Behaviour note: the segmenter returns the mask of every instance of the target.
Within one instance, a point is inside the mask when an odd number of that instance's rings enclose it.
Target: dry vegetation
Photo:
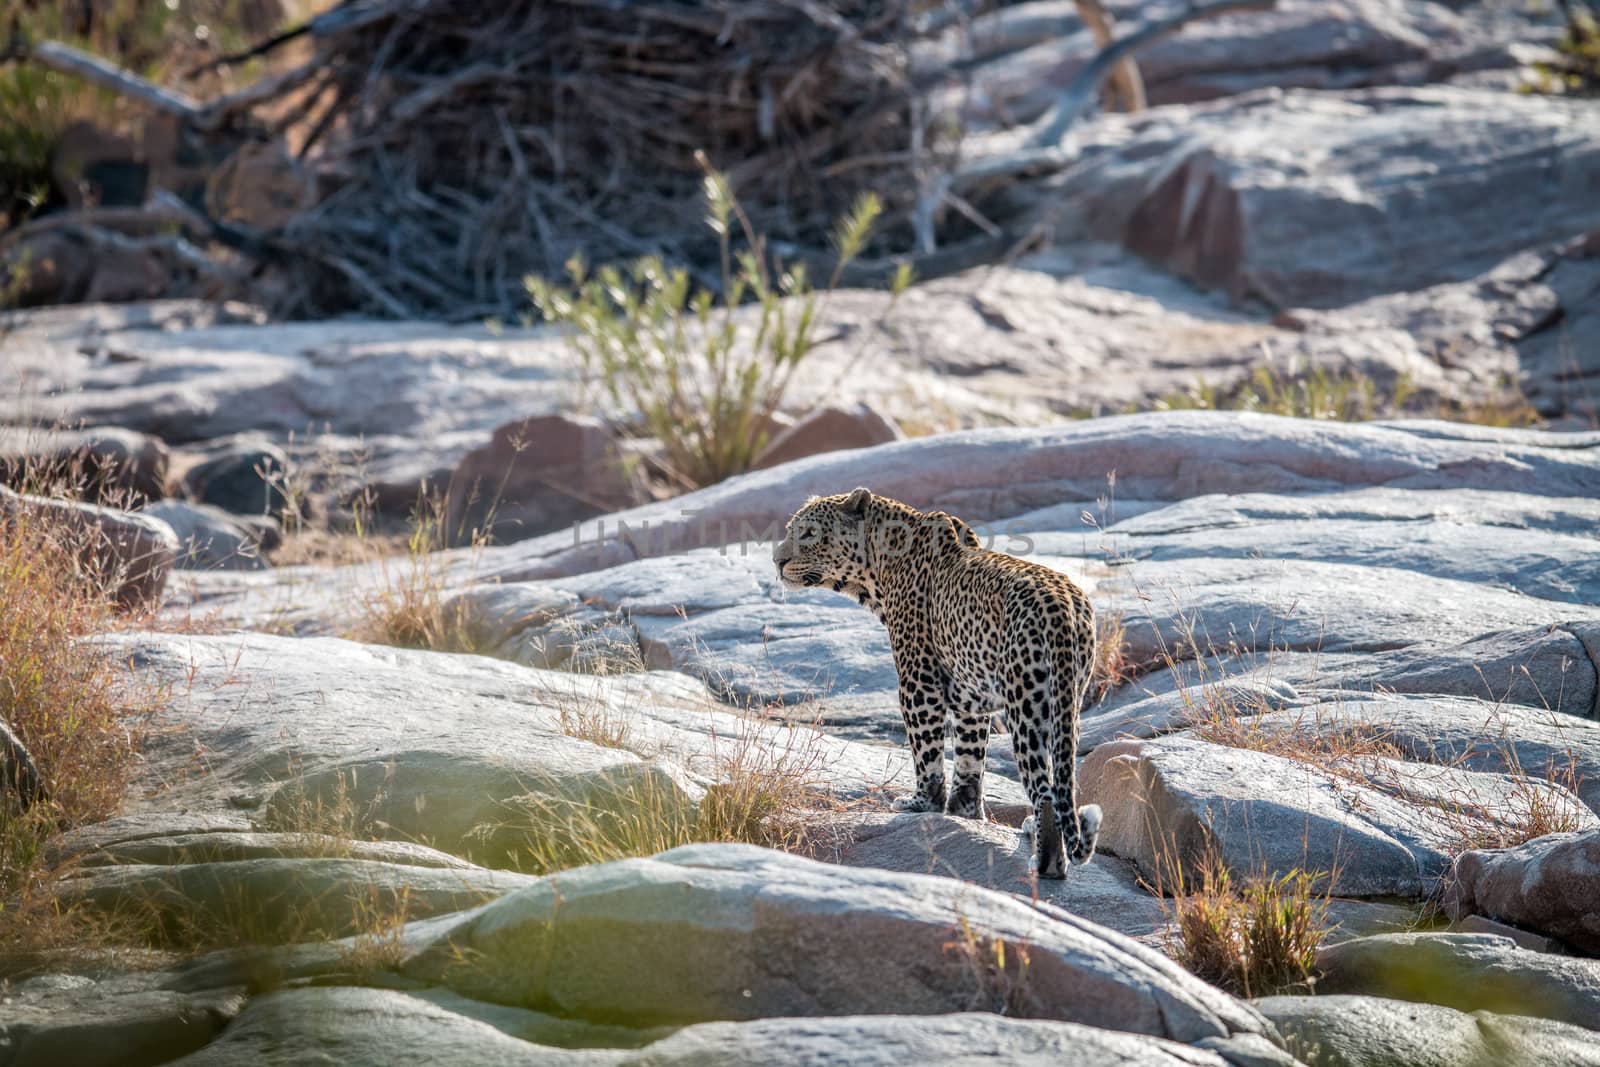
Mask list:
[[[1190,389],[1169,394],[1154,405],[1157,410],[1214,410],[1253,411],[1290,417],[1343,421],[1367,421],[1386,418],[1435,418],[1499,427],[1528,427],[1541,425],[1543,419],[1514,382],[1503,382],[1494,392],[1474,401],[1448,401],[1421,397],[1408,375],[1402,374],[1386,388],[1359,370],[1334,371],[1319,366],[1303,371],[1281,369],[1268,359],[1231,387],[1223,388],[1200,381]]]
[[[1293,991],[1306,992],[1314,981],[1316,954],[1328,931],[1326,918],[1328,878],[1298,869],[1280,873],[1259,873],[1239,883],[1222,860],[1211,854],[1200,861],[1195,882],[1187,884],[1177,864],[1172,871],[1173,909],[1176,931],[1169,934],[1169,952],[1194,974],[1245,998]]]
[[[61,873],[48,847],[60,832],[113,816],[121,805],[147,715],[155,709],[160,695],[136,682],[114,656],[87,638],[115,625],[113,603],[106,584],[92,569],[86,570],[71,536],[24,511],[0,517],[0,715],[33,755],[45,793],[24,810],[16,795],[0,796],[0,905],[7,921],[0,925],[0,951],[11,953],[48,950],[83,934],[85,916],[56,902],[55,887]]]

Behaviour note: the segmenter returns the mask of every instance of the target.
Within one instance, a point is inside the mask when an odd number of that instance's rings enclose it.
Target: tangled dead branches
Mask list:
[[[838,207],[865,189],[880,189],[904,215],[916,194],[905,175],[947,149],[920,118],[907,81],[904,42],[913,12],[910,0],[863,0],[825,4],[804,0],[613,3],[602,0],[519,0],[489,7],[469,0],[402,0],[344,6],[314,25],[316,54],[287,85],[307,134],[299,150],[311,160],[326,194],[283,235],[326,269],[305,284],[298,313],[313,314],[364,305],[385,313],[457,318],[505,313],[525,273],[554,274],[578,251],[597,262],[649,254],[704,266],[715,248],[688,243],[703,239],[700,150],[733,178],[755,228],[801,246],[822,247]]]

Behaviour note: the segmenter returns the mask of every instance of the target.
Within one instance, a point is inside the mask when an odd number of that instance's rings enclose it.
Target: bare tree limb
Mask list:
[[[1194,21],[1237,10],[1269,10],[1275,7],[1275,0],[1213,0],[1196,4],[1169,18],[1146,24],[1103,49],[1060,95],[1051,109],[1036,125],[1037,132],[1029,139],[1032,147],[1045,148],[1057,145],[1099,89],[1100,85],[1123,58]]]
[[[1137,112],[1146,108],[1146,94],[1138,68],[1131,57],[1123,56],[1112,70],[1110,83],[1119,104],[1119,109],[1125,112]],[[1113,43],[1112,20],[1101,0],[1075,0],[1075,5],[1080,17],[1094,37],[1097,47],[1103,50]]]
[[[75,76],[98,86],[138,100],[158,110],[192,121],[201,115],[202,107],[188,96],[166,89],[103,59],[55,41],[46,41],[21,47],[20,57],[59,72]]]

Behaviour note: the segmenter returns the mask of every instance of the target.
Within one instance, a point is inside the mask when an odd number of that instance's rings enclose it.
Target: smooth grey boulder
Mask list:
[[[551,1049],[515,1038],[487,1023],[393,990],[337,987],[285,989],[256,997],[217,1040],[189,1056],[173,1061],[173,1067],[290,1067],[319,1061],[357,1067],[430,1067],[444,1063],[479,1064],[489,1067],[533,1067],[551,1064],[610,1064],[612,1057]]]
[[[85,868],[63,882],[60,891],[65,900],[86,903],[109,915],[137,915],[153,923],[170,936],[208,941],[222,935],[245,944],[274,944],[353,935],[377,922],[460,911],[529,883],[529,877],[506,871],[412,866],[373,860],[320,857],[316,858],[266,858],[170,865],[118,864]]]
[[[147,977],[135,974],[100,980],[73,974],[45,974],[9,986],[0,1004],[0,1061],[11,1067],[56,1067],[63,1064],[86,1067],[153,1067],[201,1048],[217,1037],[243,1006],[243,997],[227,990],[190,994],[152,988]]]
[[[1541,1067],[1557,1063],[1577,1067],[1600,1065],[1600,1044],[1591,1030],[1543,1019],[1478,1011],[1470,1014],[1434,1004],[1352,995],[1280,996],[1255,999],[1252,1003],[1278,1027],[1289,1048],[1320,1067]]]
[[[1201,862],[1214,853],[1238,876],[1302,869],[1329,875],[1331,892],[1341,896],[1428,896],[1448,870],[1453,855],[1494,832],[1515,830],[1528,809],[1540,805],[1585,828],[1600,826],[1600,819],[1567,790],[1542,780],[1374,757],[1323,759],[1316,764],[1251,749],[1233,748],[1181,735],[1153,740],[1111,742],[1093,751],[1082,763],[1079,802],[1100,804],[1104,812],[1099,847],[1135,861],[1146,880],[1163,887],[1195,883]]]
[[[1483,1011],[1553,1020],[1600,1031],[1600,961],[1552,955],[1522,948],[1509,938],[1491,934],[1405,933],[1358,938],[1323,948],[1318,957],[1319,993],[1349,993],[1442,1005],[1464,1011]]]
[[[825,795],[855,799],[889,785],[909,791],[908,756],[900,749],[840,740],[811,727],[729,710],[712,700],[703,684],[681,674],[658,672],[601,677],[530,668],[485,657],[399,650],[332,639],[237,635],[119,634],[100,639],[147,677],[173,691],[145,748],[145,773],[172,784],[163,804],[186,803],[193,812],[252,811],[262,827],[301,827],[303,813],[348,811],[361,834],[428,842],[433,848],[498,865],[515,862],[531,813],[577,800],[646,796],[692,808],[705,788],[744,768],[790,769]],[[1017,783],[998,778],[991,796],[1005,803],[1021,799]],[[208,775],[188,775],[196,743],[208,751]],[[584,738],[614,730],[619,748]]]
[[[445,984],[469,997],[605,1022],[653,1025],[840,1013],[932,1014],[1008,1005],[1016,1015],[1076,1022],[1186,1042],[1270,1033],[1247,1007],[1181,971],[1161,954],[1058,908],[1034,908],[1023,900],[949,879],[845,868],[748,846],[696,844],[659,855],[566,871],[464,916],[414,925],[407,932],[406,976]]]
[[[281,533],[275,520],[265,516],[238,516],[212,505],[175,501],[162,501],[143,508],[140,514],[165,522],[173,528],[181,547],[181,553],[176,562],[178,569],[197,570],[225,569],[242,570],[262,570],[270,566],[265,555],[281,542]]]
[[[1261,91],[1197,106],[1155,109],[1140,116],[1105,120],[1082,131],[1077,162],[1056,182],[1058,235],[1112,239],[1197,284],[1277,307],[1336,307],[1367,297],[1463,280],[1519,250],[1600,228],[1600,208],[1588,193],[1600,174],[1600,120],[1582,106],[1489,90],[1430,86],[1337,93]],[[1498,205],[1491,215],[1474,209],[1487,199]]]
[[[1579,833],[1549,834],[1508,850],[1468,851],[1457,858],[1444,904],[1453,916],[1477,913],[1561,940],[1584,953],[1600,956],[1600,910],[1596,904],[1596,890],[1600,885],[1600,829]]]

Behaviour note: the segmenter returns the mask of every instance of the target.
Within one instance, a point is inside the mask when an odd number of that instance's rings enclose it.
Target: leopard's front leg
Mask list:
[[[904,652],[896,645],[896,664],[899,677],[899,700],[912,758],[917,789],[913,796],[896,799],[892,805],[895,810],[905,812],[943,811],[946,803],[946,786],[944,770],[944,751],[946,740],[946,714],[943,701],[948,679],[944,670],[928,652]]]

